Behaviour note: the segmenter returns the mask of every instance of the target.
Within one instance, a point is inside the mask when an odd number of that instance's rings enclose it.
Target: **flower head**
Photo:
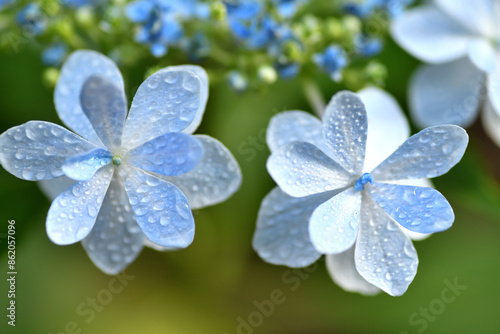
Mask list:
[[[410,84],[410,105],[414,121],[422,127],[450,123],[468,127],[475,121],[484,96],[484,86],[487,87],[489,102],[486,107],[487,112],[483,113],[483,120],[493,139],[500,145],[500,106],[500,95],[496,84],[500,79],[500,30],[497,25],[500,14],[500,4],[494,0],[480,0],[472,2],[465,0],[436,0],[431,4],[427,4],[408,11],[396,19],[392,25],[392,35],[398,44],[414,56],[430,65],[421,66],[414,75]],[[497,115],[490,115],[492,110]]]
[[[0,163],[8,171],[19,178],[36,181],[45,180],[43,187],[56,196],[49,210],[46,223],[48,236],[56,244],[65,245],[80,241],[95,264],[105,272],[112,274],[119,272],[135,259],[145,244],[153,243],[160,247],[171,248],[185,248],[192,242],[194,235],[194,222],[191,209],[222,202],[238,188],[241,178],[238,166],[233,157],[222,144],[210,137],[191,135],[201,121],[208,95],[208,78],[203,69],[196,66],[177,66],[164,68],[150,76],[138,89],[128,113],[121,74],[112,61],[94,51],[78,51],[71,55],[63,67],[55,92],[55,103],[59,116],[75,133],[53,123],[34,121],[9,129],[0,136]],[[69,188],[57,194],[63,184],[68,184]]]
[[[272,153],[267,164],[268,171],[279,186],[264,199],[259,215],[253,248],[268,262],[296,267],[309,265],[322,254],[343,254],[353,248],[355,268],[364,281],[392,295],[402,295],[415,276],[418,262],[416,251],[404,230],[422,233],[431,233],[445,230],[453,224],[454,216],[451,206],[439,192],[429,187],[400,184],[405,182],[418,184],[420,179],[435,177],[444,174],[460,160],[467,146],[468,136],[462,128],[452,125],[431,127],[409,138],[391,154],[382,142],[393,139],[398,146],[399,130],[392,127],[377,136],[371,132],[370,141],[366,140],[369,133],[365,106],[358,95],[348,92],[342,92],[335,95],[327,107],[322,123],[311,115],[296,111],[275,116],[271,122],[267,137]],[[383,106],[372,98],[370,108]],[[382,151],[386,159],[381,161]],[[391,99],[383,96],[382,101]]]
[[[335,81],[340,81],[342,77],[342,70],[346,67],[348,63],[348,59],[346,53],[340,46],[336,45],[331,45],[322,52],[314,55],[314,61],[318,67],[322,69]]]

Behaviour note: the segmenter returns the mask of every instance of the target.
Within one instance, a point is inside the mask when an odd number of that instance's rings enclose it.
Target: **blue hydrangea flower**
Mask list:
[[[21,179],[37,181],[44,180],[43,188],[48,190],[50,195],[57,195],[49,210],[46,223],[48,236],[55,244],[66,245],[81,241],[90,258],[100,269],[109,274],[117,274],[134,260],[146,244],[163,249],[188,247],[194,236],[194,222],[191,209],[218,203],[226,199],[239,187],[241,176],[238,165],[228,150],[219,142],[211,137],[192,135],[200,123],[208,96],[208,79],[204,70],[196,66],[175,66],[165,68],[153,74],[138,88],[127,116],[127,106],[121,73],[111,60],[94,51],[79,51],[72,54],[63,66],[55,91],[55,103],[59,116],[75,133],[53,123],[34,121],[9,129],[0,136],[0,162],[4,169]],[[59,192],[64,185],[71,185],[65,191]]]
[[[43,51],[41,56],[43,64],[47,66],[58,66],[62,64],[66,56],[68,51],[67,46],[63,43],[56,43]]]
[[[322,52],[314,55],[313,59],[317,66],[326,72],[330,76],[332,80],[336,81],[340,81],[342,77],[342,71],[348,64],[348,60],[347,56],[345,52],[340,46],[336,45],[331,45]]]
[[[16,19],[17,23],[22,26],[25,32],[34,36],[41,35],[45,30],[47,26],[47,18],[42,11],[40,7],[37,3],[31,3],[27,5],[17,14]]]
[[[475,121],[487,86],[489,101],[483,114],[483,121],[492,138],[500,145],[500,94],[496,83],[500,82],[500,31],[497,26],[500,15],[500,5],[494,0],[465,1],[437,0],[435,2],[418,7],[405,13],[392,23],[392,36],[404,49],[419,59],[430,64],[421,66],[414,75],[411,81],[409,90],[410,108],[415,122],[422,127],[441,124],[451,123],[466,127]]]
[[[307,2],[307,0],[272,0],[272,2],[276,9],[279,15],[285,18],[289,18],[294,16],[299,8]]]
[[[150,50],[153,56],[158,57],[165,55],[168,51],[168,47],[178,43],[184,34],[184,30],[182,26],[182,21],[191,18],[207,18],[209,14],[209,10],[208,5],[195,0],[140,0],[130,3],[126,8],[126,15],[132,22],[140,24],[139,30],[136,35],[136,40],[141,43],[150,45]]]
[[[381,52],[383,47],[383,43],[381,39],[377,37],[370,37],[364,34],[359,34],[354,38],[355,49],[358,54],[365,57],[372,57],[377,55]]]
[[[416,251],[403,229],[421,233],[431,233],[445,230],[453,224],[454,216],[451,206],[439,192],[429,187],[394,183],[401,180],[414,180],[409,184],[422,184],[419,179],[435,177],[444,174],[460,160],[467,146],[468,136],[462,128],[454,125],[447,125],[428,128],[408,139],[390,155],[386,150],[392,145],[376,144],[394,141],[397,146],[398,129],[385,121],[385,132],[381,131],[380,122],[378,136],[370,135],[365,107],[360,97],[350,92],[340,92],[334,96],[328,105],[322,122],[306,113],[298,111],[285,112],[273,118],[268,129],[267,140],[272,153],[267,164],[268,171],[278,185],[263,201],[259,214],[253,246],[263,259],[271,263],[299,267],[310,265],[323,254],[340,254],[339,262],[345,263],[348,259],[355,264],[340,271],[339,276],[353,276],[351,271],[373,286],[395,296],[403,294],[415,276],[418,263]],[[368,105],[375,110],[388,106],[373,97]],[[382,152],[386,153],[386,160],[379,161]],[[369,149],[381,152],[369,153]],[[378,164],[373,168],[374,160]]]
[[[393,17],[398,16],[404,12],[407,6],[411,5],[415,0],[363,0],[359,1],[353,0],[347,0],[343,8],[348,12],[352,14],[360,17],[365,18],[373,14],[377,10],[382,10],[387,12]]]

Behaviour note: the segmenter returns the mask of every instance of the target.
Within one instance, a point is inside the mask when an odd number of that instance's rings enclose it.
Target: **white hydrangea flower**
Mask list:
[[[77,51],[70,56],[63,67],[55,91],[55,104],[59,117],[74,133],[56,124],[40,121],[32,121],[5,131],[0,137],[0,162],[4,169],[23,180],[42,181],[42,189],[54,199],[48,213],[46,224],[48,236],[55,244],[66,245],[81,241],[90,258],[100,269],[109,274],[117,274],[134,260],[145,245],[161,250],[186,247],[193,241],[195,227],[191,209],[219,203],[233,194],[241,184],[241,172],[231,153],[218,141],[208,136],[192,135],[200,123],[208,96],[208,77],[201,67],[188,65],[167,67],[151,75],[137,90],[128,114],[122,76],[112,60],[94,51]]]
[[[429,64],[420,67],[411,80],[409,92],[410,106],[414,120],[420,127],[451,123],[466,127],[475,122],[486,88],[488,93],[488,98],[482,118],[485,128],[495,142],[500,146],[500,2],[493,0],[435,0],[431,3],[407,11],[392,22],[392,35],[398,44],[415,57]]]
[[[254,248],[264,260],[271,263],[299,267],[310,265],[323,254],[327,254],[327,264],[334,280],[347,290],[370,294],[381,290],[396,296],[404,293],[415,276],[418,260],[415,250],[404,229],[420,233],[438,232],[450,227],[454,219],[454,214],[446,199],[423,179],[444,174],[461,159],[469,139],[462,128],[452,125],[428,128],[407,140],[409,128],[395,100],[379,89],[369,88],[358,95],[348,92],[337,93],[328,105],[322,122],[309,114],[299,111],[291,111],[280,114],[273,118],[268,129],[267,140],[272,153],[268,161],[268,171],[279,186],[271,191],[262,202],[253,243]],[[370,115],[368,123],[364,106],[361,99],[365,102]]]

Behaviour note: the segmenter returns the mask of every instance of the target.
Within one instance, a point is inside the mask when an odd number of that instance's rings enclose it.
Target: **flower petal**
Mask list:
[[[309,238],[308,226],[311,215],[317,206],[332,196],[331,193],[325,194],[321,194],[299,198],[291,197],[276,187],[263,200],[258,214],[256,230],[253,239],[253,247],[262,259],[267,262],[278,265],[285,265],[291,267],[305,267],[315,262],[321,255],[314,247]]]
[[[287,111],[278,114],[271,118],[268,129],[267,128],[266,138],[268,145],[272,153],[276,152],[280,147],[295,141],[301,141],[313,144],[333,159],[337,159],[330,148],[326,145],[323,133],[323,127],[321,121],[316,117],[308,113],[301,111]]]
[[[80,50],[71,54],[63,66],[55,89],[54,98],[56,109],[61,120],[72,130],[99,146],[103,145],[94,130],[90,122],[83,112],[80,105],[80,96],[81,90],[86,80],[91,76],[95,74],[102,75],[115,84],[119,89],[123,90],[123,80],[119,70],[116,66],[113,61],[97,52],[89,50]]]
[[[184,174],[192,170],[199,162],[203,155],[203,148],[201,143],[194,136],[182,133],[178,133],[172,132],[153,139],[128,152],[127,160],[133,165],[140,168],[163,175],[172,176]]]
[[[482,38],[478,38],[471,40],[468,44],[468,54],[470,59],[474,64],[476,66],[483,71],[490,73],[495,71],[496,67],[496,51],[490,41],[486,39]]]
[[[458,126],[454,125],[442,125],[427,128],[412,136],[391,155],[372,171],[371,175],[377,181],[386,181],[402,179],[415,179],[436,177],[445,174],[456,164],[460,161],[466,149],[468,142],[468,136],[465,130]]]
[[[54,243],[61,245],[71,244],[80,241],[87,236],[94,225],[113,174],[113,170],[112,166],[107,166],[96,173],[94,177],[87,181],[82,181],[76,183],[57,197],[53,202],[49,210],[46,223],[47,234]]]
[[[203,155],[200,161],[193,170],[185,174],[177,176],[162,176],[163,179],[174,184],[184,193],[187,198],[191,208],[196,209],[207,206],[217,204],[224,201],[231,196],[240,187],[242,179],[241,172],[237,162],[227,148],[217,140],[208,136],[202,135],[196,135],[195,138],[203,145]]]
[[[89,77],[82,86],[82,90],[80,96],[81,108],[89,120],[94,130],[106,147],[112,149],[120,147],[123,128],[127,111],[127,104],[123,89],[115,85],[112,81],[101,75],[94,74]]]
[[[495,111],[489,101],[485,106],[482,115],[482,122],[484,130],[497,145],[500,146],[500,114]]]
[[[447,14],[472,32],[488,37],[495,37],[496,30],[497,16],[496,15],[500,14],[495,7],[495,1],[489,0],[476,0],[472,1],[468,0],[436,0],[436,4]]]
[[[47,196],[48,199],[52,201],[63,192],[72,186],[76,181],[67,177],[63,175],[55,178],[54,179],[44,180],[39,181],[38,184],[43,193]]]
[[[492,108],[491,111],[496,112],[500,116],[500,66],[496,71],[488,76],[488,81],[487,85],[488,93],[488,100]],[[497,59],[500,65],[500,54]]]
[[[296,197],[301,197],[345,187],[349,184],[351,177],[348,172],[314,145],[306,142],[294,142],[284,146],[270,156],[267,162],[267,169],[269,173],[282,190],[289,195]]]
[[[380,183],[376,183],[369,187],[368,191],[373,200],[378,203],[380,207],[396,221],[408,230],[421,233],[431,233],[443,231],[451,227],[454,220],[454,214],[450,205],[444,196],[435,189],[424,187],[408,186]]]
[[[323,130],[326,143],[332,150],[334,155],[338,157],[341,165],[351,174],[360,174],[363,167],[366,147],[367,131],[367,120],[365,108],[360,98],[356,94],[346,91],[335,94],[327,106],[323,120]]]
[[[90,151],[96,147],[94,145],[62,127],[53,123],[38,121],[32,121],[22,125],[11,128],[0,135],[0,163],[8,172],[19,178],[27,180],[40,180],[51,179],[63,175],[61,167],[63,163],[68,157]]]
[[[208,96],[208,81],[204,69],[194,66],[171,66],[163,69],[153,74],[143,82],[137,91],[132,103],[130,111],[125,126],[123,140],[123,146],[130,148],[137,147],[147,141],[160,136],[168,132],[193,131],[201,120]]]
[[[350,248],[355,242],[358,232],[361,202],[361,193],[357,191],[353,188],[349,188],[318,206],[314,211],[311,217],[309,227],[309,234],[314,247],[320,252],[326,254],[334,254],[343,252]]]
[[[176,186],[157,177],[148,174],[134,167],[120,166],[119,172],[124,184],[131,206],[133,210],[138,224],[146,236],[153,242],[161,246],[185,248],[192,243],[194,236],[194,220],[190,208],[184,195]]]
[[[408,122],[403,112],[395,99],[389,94],[378,88],[370,87],[357,92],[365,106],[368,119],[368,128],[365,159],[363,171],[368,172],[372,170],[400,146],[410,136],[410,130]]]
[[[354,246],[341,253],[326,255],[326,264],[328,272],[335,283],[345,290],[351,292],[356,292],[365,295],[374,295],[380,292],[378,288],[366,281],[358,272],[355,266],[354,258]]]
[[[468,41],[475,35],[434,6],[420,6],[422,7],[407,11],[394,20],[391,27],[391,32],[392,36],[399,45],[414,56],[425,62],[432,63],[441,63],[446,62],[460,58],[466,55]]]
[[[82,244],[87,253],[96,266],[106,273],[112,275],[118,274],[136,258],[143,248],[144,238],[144,234],[137,224],[134,214],[130,205],[124,189],[119,178],[115,175],[111,182],[98,215],[94,226],[88,236],[82,240]]]
[[[483,98],[484,75],[472,64],[468,58],[463,58],[446,64],[421,66],[413,75],[410,82],[409,93],[409,102],[413,120],[422,128],[430,126],[445,124],[456,124],[465,127],[470,126],[476,118],[479,106]]]
[[[400,296],[405,292],[416,274],[418,263],[418,258],[413,244],[392,219],[368,196],[364,195],[361,211],[361,215],[360,228],[355,248],[355,264],[358,271],[361,276],[370,283],[393,296]]]
[[[108,164],[112,162],[112,158],[110,152],[106,150],[101,148],[97,148],[87,153],[69,158],[62,164],[62,169],[66,176],[78,181],[84,181],[90,179],[99,169]]]

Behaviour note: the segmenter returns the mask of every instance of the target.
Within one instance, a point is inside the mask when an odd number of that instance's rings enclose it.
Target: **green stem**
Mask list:
[[[302,81],[305,94],[308,101],[311,106],[318,117],[322,118],[324,111],[326,106],[325,101],[318,86],[317,86],[315,82],[307,78]]]

